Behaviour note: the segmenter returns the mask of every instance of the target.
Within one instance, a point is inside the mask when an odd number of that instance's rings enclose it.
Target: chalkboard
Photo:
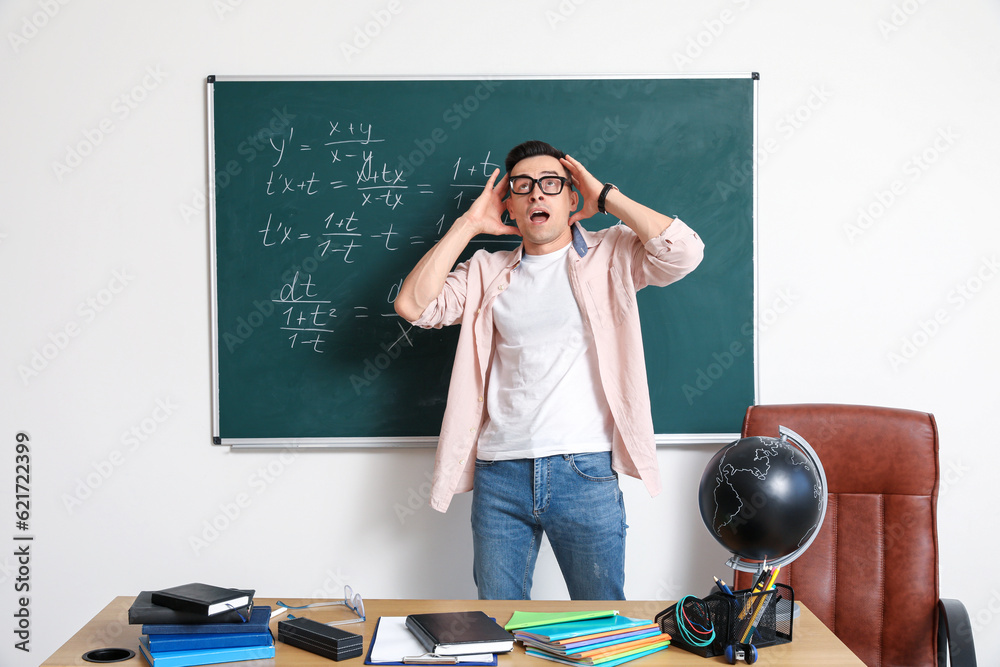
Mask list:
[[[511,147],[527,139],[543,139],[576,157],[601,180],[613,182],[634,199],[687,222],[706,242],[705,260],[696,271],[674,286],[641,290],[639,299],[655,429],[660,443],[714,441],[739,432],[744,409],[756,399],[754,296],[755,189],[753,168],[756,75],[639,78],[331,79],[208,77],[210,214],[212,250],[213,442],[231,446],[378,446],[435,443],[444,409],[458,327],[420,331],[395,315],[392,303],[403,278],[476,196]],[[468,250],[515,248],[518,237],[477,239]],[[583,223],[592,230],[619,223],[603,214]]]

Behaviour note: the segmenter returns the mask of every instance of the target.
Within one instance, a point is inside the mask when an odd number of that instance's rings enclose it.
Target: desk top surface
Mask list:
[[[365,602],[367,620],[362,623],[341,626],[346,630],[363,635],[366,654],[378,619],[382,616],[403,616],[414,613],[481,609],[504,624],[515,610],[530,611],[558,611],[600,609],[617,609],[624,615],[651,619],[671,603],[660,601],[619,601],[615,602],[548,600],[518,601],[372,599]],[[126,667],[147,666],[146,662],[137,649],[141,626],[127,624],[127,611],[135,598],[124,596],[115,599],[40,666],[61,667],[94,664],[83,661],[81,656],[89,650],[105,647],[129,648],[137,652],[130,660],[111,664]],[[792,643],[761,649],[758,663],[776,667],[781,665],[842,666],[864,667],[863,663],[803,605],[801,615],[794,621]],[[332,664],[330,660],[277,641],[274,659],[231,663],[247,667],[301,667]],[[724,656],[706,659],[671,646],[666,650],[629,663],[638,667],[645,665],[686,665],[729,664]],[[517,667],[521,665],[540,667],[554,663],[525,655],[522,647],[517,642],[512,653],[499,656],[498,667]],[[321,622],[350,619],[352,615],[345,607],[332,606],[294,612],[298,616],[305,616]],[[275,598],[256,598],[255,604],[275,607]],[[306,604],[317,600],[284,598],[285,602],[295,605]],[[271,620],[271,631],[277,638],[277,623],[284,618],[284,614]],[[364,657],[342,661],[349,665],[363,665]]]

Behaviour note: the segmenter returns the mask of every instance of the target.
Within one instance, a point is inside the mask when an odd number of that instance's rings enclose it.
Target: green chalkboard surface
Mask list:
[[[739,431],[744,409],[756,400],[754,320],[754,122],[756,75],[726,77],[471,79],[260,79],[208,77],[212,261],[214,443],[235,445],[370,446],[433,443],[441,424],[458,327],[419,331],[394,314],[392,303],[403,278],[477,195],[510,148],[526,139],[543,139],[576,157],[599,179],[613,182],[635,200],[688,222],[706,241],[705,261],[694,273],[672,286],[641,290],[639,297],[655,428],[660,442],[686,442]],[[467,251],[516,247],[513,239],[479,238]],[[606,215],[584,222],[591,230],[619,223]]]

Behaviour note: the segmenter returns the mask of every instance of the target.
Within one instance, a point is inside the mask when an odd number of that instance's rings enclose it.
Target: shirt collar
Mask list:
[[[591,241],[589,233],[585,231],[578,222],[573,224],[572,229],[573,236],[572,243],[574,249],[581,258],[587,254]]]
[[[571,245],[581,259],[589,252],[589,247],[596,244],[591,234],[577,222],[572,225],[572,238]],[[513,267],[520,263],[524,250],[524,246],[522,242],[512,254],[508,266]]]

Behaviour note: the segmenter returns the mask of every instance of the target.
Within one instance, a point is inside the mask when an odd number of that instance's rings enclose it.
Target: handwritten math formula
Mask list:
[[[251,216],[242,228],[253,234],[253,244],[262,252],[300,258],[291,270],[284,270],[272,295],[277,324],[285,334],[287,347],[324,355],[342,327],[366,322],[385,333],[386,329],[370,320],[396,318],[388,331],[396,331],[394,344],[413,344],[409,337],[411,326],[396,315],[392,305],[404,277],[427,248],[441,238],[446,229],[475,199],[494,170],[502,167],[489,150],[480,156],[457,155],[448,158],[446,172],[439,167],[430,175],[405,168],[378,125],[353,118],[328,118],[320,131],[314,122],[301,129],[294,124],[264,141],[263,159],[269,162],[253,181]],[[382,270],[368,271],[368,267],[385,267],[385,254],[402,251],[391,275]]]

